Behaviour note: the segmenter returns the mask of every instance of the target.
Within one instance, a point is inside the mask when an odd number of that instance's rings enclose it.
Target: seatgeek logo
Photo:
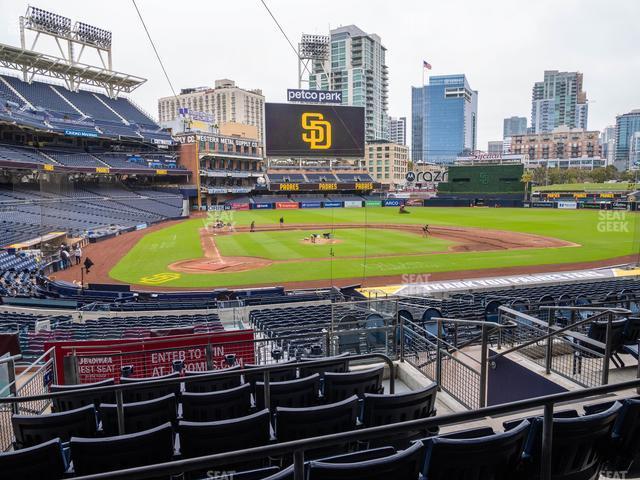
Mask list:
[[[323,150],[330,149],[332,144],[332,126],[330,122],[324,119],[324,115],[320,113],[306,112],[301,115],[301,124],[304,131],[302,134],[302,140],[309,144],[309,148],[312,150]]]

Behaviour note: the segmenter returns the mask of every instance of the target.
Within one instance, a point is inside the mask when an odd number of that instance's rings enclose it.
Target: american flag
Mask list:
[[[430,70],[432,69],[431,63],[430,65],[425,59],[423,62],[423,67]]]

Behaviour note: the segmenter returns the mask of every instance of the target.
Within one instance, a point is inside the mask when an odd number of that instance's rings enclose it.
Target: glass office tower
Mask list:
[[[478,92],[471,89],[465,75],[447,75],[443,76],[430,76],[429,84],[421,87],[412,87],[412,160],[441,164],[452,164],[456,158],[464,153],[476,150],[477,146],[477,104]]]

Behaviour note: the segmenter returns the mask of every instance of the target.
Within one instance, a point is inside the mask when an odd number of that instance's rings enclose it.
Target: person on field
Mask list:
[[[284,222],[284,217],[280,217],[279,221],[280,227],[281,228],[283,228]]]
[[[255,221],[252,221],[250,225],[250,232],[255,232]]]
[[[63,269],[69,268],[71,265],[70,254],[67,249],[62,249],[61,253],[61,257],[62,265]]]
[[[80,245],[79,243],[75,245],[74,253],[73,251],[75,261],[75,265],[77,265],[81,263],[82,254],[82,250]]]
[[[426,223],[423,227],[423,233],[425,237],[428,237],[429,235],[429,225],[427,224]]]

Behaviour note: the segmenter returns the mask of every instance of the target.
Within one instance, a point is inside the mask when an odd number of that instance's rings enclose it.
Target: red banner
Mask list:
[[[231,209],[234,210],[248,210],[251,208],[250,207],[249,203],[232,203],[231,205]]]
[[[207,347],[211,350],[212,369],[225,368],[225,355],[235,354],[237,362],[242,364],[255,362],[253,338],[253,330],[231,331],[192,335],[170,336],[157,338],[121,340],[65,341],[45,342],[45,351],[52,347],[56,347],[54,352],[59,383],[66,383],[64,377],[64,359],[74,352],[77,357],[77,374],[79,383],[92,383],[110,378],[119,379],[122,365],[133,365],[133,378],[160,376],[173,373],[173,361],[180,360],[184,362],[186,371],[195,372],[208,370],[207,359]],[[68,379],[71,384],[73,379]]]
[[[298,209],[299,207],[299,203],[295,202],[276,202],[276,209]]]

